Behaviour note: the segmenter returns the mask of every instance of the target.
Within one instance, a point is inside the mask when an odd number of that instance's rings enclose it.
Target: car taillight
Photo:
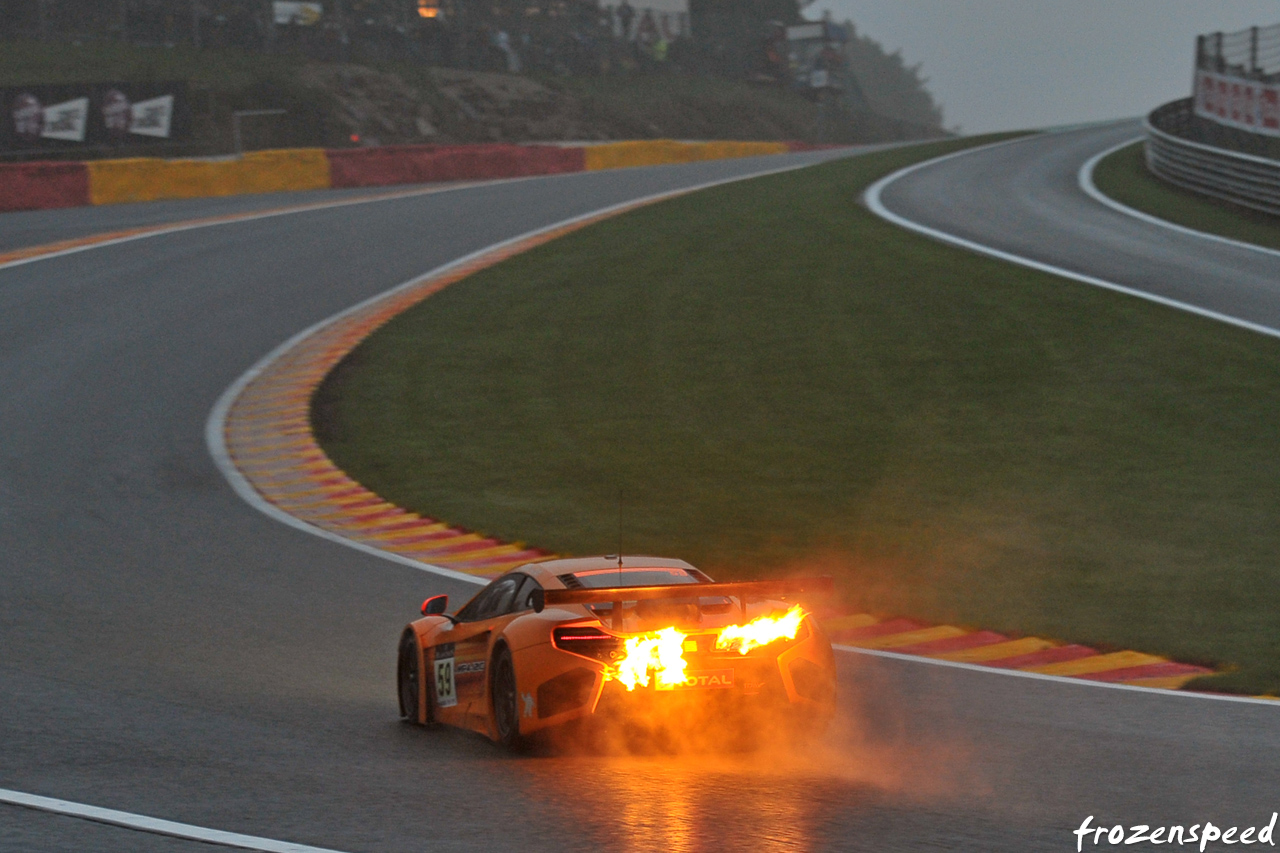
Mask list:
[[[616,661],[623,653],[623,639],[590,626],[584,627],[563,627],[554,629],[552,633],[553,644],[557,649],[604,662]]]

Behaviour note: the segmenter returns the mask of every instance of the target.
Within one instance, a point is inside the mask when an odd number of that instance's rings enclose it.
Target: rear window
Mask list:
[[[682,568],[646,568],[624,569],[604,569],[573,573],[570,577],[583,587],[588,588],[659,586],[697,583],[698,579]],[[566,586],[574,586],[573,582],[567,582]]]

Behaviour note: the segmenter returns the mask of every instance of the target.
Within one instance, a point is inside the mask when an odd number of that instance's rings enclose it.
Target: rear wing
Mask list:
[[[622,615],[621,602],[662,599],[685,599],[709,597],[729,597],[738,598],[744,617],[748,601],[758,601],[809,593],[829,593],[834,589],[832,577],[821,577],[741,582],[681,584],[659,586],[568,589],[548,589],[544,591],[545,606],[566,605],[582,605],[612,603],[615,621]]]

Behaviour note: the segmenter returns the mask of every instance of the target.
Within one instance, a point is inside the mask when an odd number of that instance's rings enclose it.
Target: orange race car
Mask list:
[[[779,722],[823,724],[835,708],[835,673],[832,646],[816,620],[792,600],[796,595],[830,591],[830,578],[718,584],[683,560],[628,556],[554,560],[524,565],[494,580],[453,615],[446,615],[447,595],[431,597],[422,604],[423,617],[407,625],[400,641],[397,674],[401,716],[420,724],[442,723],[477,731],[513,749],[532,733],[573,722],[613,720],[630,725],[688,728],[699,723],[734,732],[739,739]]]

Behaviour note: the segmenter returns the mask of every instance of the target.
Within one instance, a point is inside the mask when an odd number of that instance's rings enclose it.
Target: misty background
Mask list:
[[[805,11],[811,19],[829,8],[835,21],[853,20],[859,34],[880,42],[887,51],[899,50],[907,66],[919,64],[930,90],[943,108],[945,125],[969,133],[1070,124],[1142,115],[1163,102],[1190,95],[1196,34],[1280,23],[1280,3],[1273,0],[916,0],[821,0]]]

